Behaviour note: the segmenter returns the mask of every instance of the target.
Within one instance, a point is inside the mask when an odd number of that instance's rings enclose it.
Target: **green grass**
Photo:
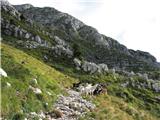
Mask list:
[[[124,100],[114,96],[110,95],[101,95],[94,97],[92,100],[96,105],[97,106],[96,109],[91,112],[88,112],[85,117],[80,118],[80,120],[88,120],[92,118],[96,119],[97,120],[158,120],[158,118],[153,116],[150,112],[146,111],[135,106],[126,102],[124,102]]]
[[[56,99],[58,94],[63,93],[63,88],[71,86],[73,82],[76,82],[77,80],[70,77],[61,73],[32,57],[19,50],[16,49],[8,45],[2,44],[2,65],[3,69],[7,72],[8,76],[7,78],[2,77],[1,81],[2,93],[2,108],[1,115],[7,117],[5,118],[11,119],[18,114],[32,112],[30,111],[35,111],[37,112],[41,110],[45,110],[46,111],[51,109],[51,107]],[[42,94],[40,95],[35,95],[32,91],[28,90],[31,80],[36,77],[37,77],[38,84],[33,86],[40,88],[42,90]],[[7,87],[7,82],[11,83],[11,87]],[[49,96],[46,92],[49,92],[53,95]],[[50,104],[47,106],[44,104],[46,103]],[[24,63],[26,64],[22,64],[22,61],[26,62]]]

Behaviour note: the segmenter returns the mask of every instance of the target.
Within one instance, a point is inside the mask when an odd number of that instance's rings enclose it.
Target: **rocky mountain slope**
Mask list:
[[[82,48],[82,53],[85,60],[96,63],[104,63],[108,65],[111,68],[116,67],[114,68],[132,69],[134,68],[138,70],[142,70],[154,68],[160,68],[160,64],[156,62],[156,61],[155,57],[150,54],[146,52],[140,51],[136,51],[128,49],[123,45],[119,43],[115,40],[99,33],[95,28],[88,26],[79,20],[65,13],[63,13],[53,8],[46,7],[44,8],[40,8],[30,5],[29,4],[27,8],[26,5],[19,5],[14,7],[23,14],[23,15],[42,26],[49,28],[48,32],[52,34],[53,35],[55,34],[70,44],[77,43],[80,47],[81,50]],[[55,33],[56,30],[59,33]],[[59,35],[59,34],[63,34],[64,35]]]
[[[96,29],[86,25],[77,19],[67,14],[48,7],[42,8],[35,7],[29,4],[12,6],[7,0],[1,0],[1,9],[2,49],[2,65],[0,71],[2,86],[2,110],[1,118],[9,120],[11,119],[15,120],[46,119],[69,120],[73,119],[87,120],[91,119],[100,120],[112,119],[121,120],[159,120],[160,104],[160,71],[159,64],[153,56],[146,52],[130,50],[113,39],[102,34],[98,33]]]

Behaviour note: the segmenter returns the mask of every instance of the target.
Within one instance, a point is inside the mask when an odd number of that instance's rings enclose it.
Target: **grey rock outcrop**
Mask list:
[[[152,80],[151,85],[152,83],[152,88],[155,92],[160,93],[160,81],[154,82],[156,81],[153,82]]]
[[[9,21],[7,20],[3,20],[5,19],[1,18],[1,26],[3,30],[2,32],[3,34],[11,36],[12,34],[15,38],[16,37],[23,39],[23,44],[21,41],[21,45],[22,44],[27,48],[37,48],[39,46],[47,47],[47,49],[50,45],[47,41],[42,39],[39,35],[35,35],[32,33],[31,33],[24,29],[19,26],[17,26],[13,24]],[[19,41],[14,41],[17,42]]]
[[[28,39],[31,37],[31,34],[27,33],[26,32],[25,38]]]
[[[73,50],[72,52],[67,46],[66,48],[62,45],[57,45],[53,47],[52,46],[53,55],[56,56],[65,56],[69,58],[72,58],[73,54]]]
[[[116,71],[118,74],[129,77],[132,77],[136,75],[133,71],[129,72],[130,71],[121,70]]]
[[[21,5],[15,5],[14,8],[15,6],[17,10],[20,11],[21,11],[34,7],[33,5],[29,4],[25,4]]]
[[[73,56],[73,52],[70,48],[69,44],[67,44],[64,40],[59,38],[58,36],[54,36],[54,38],[56,45],[52,47],[53,55],[57,57],[60,56],[58,57],[63,57],[64,56],[68,58],[72,58]]]
[[[89,72],[91,74],[98,72],[99,68],[98,65],[97,65],[94,63],[89,62],[85,61],[83,62],[81,67],[84,72]]]
[[[74,59],[73,61],[75,65],[77,70],[80,70],[81,68],[80,69],[81,65],[81,61],[79,59],[75,58]]]
[[[78,30],[80,36],[88,41],[89,41],[95,44],[95,45],[104,46],[108,48],[109,48],[109,43],[108,42],[104,37],[104,36],[99,33],[98,32],[96,29],[89,26],[86,26],[86,25],[82,27]]]
[[[21,14],[16,10],[18,9],[16,9],[6,0],[1,0],[0,2],[1,6],[1,9],[5,11],[6,12],[7,12],[12,15],[16,17],[16,18],[20,20],[20,16]]]
[[[40,24],[47,26],[54,27],[52,28],[56,27],[63,30],[68,30],[71,32],[69,33],[75,32],[81,27],[85,24],[75,18],[65,13],[60,12],[57,10],[53,8],[48,7],[44,7],[43,9],[44,9],[43,11],[42,8],[41,8],[35,7],[30,8],[32,9],[27,9],[25,10],[23,9],[24,5],[20,6],[14,6],[17,8],[28,18],[33,19],[33,17],[35,21]],[[35,12],[33,13],[30,11],[34,10]],[[54,13],[52,14],[48,14],[49,12]],[[62,22],[57,22],[60,21]],[[36,13],[36,17],[35,15]]]
[[[98,65],[100,70],[100,72],[103,72],[101,73],[106,72],[108,71],[108,66],[105,64],[103,63]]]
[[[54,39],[57,45],[67,46],[66,42],[58,37],[59,36],[54,36]]]
[[[140,89],[144,88],[142,89],[150,89],[158,93],[160,93],[160,81],[159,81],[148,79],[147,80],[145,79],[142,81],[137,81],[132,78],[130,79],[132,80],[122,83],[121,86],[124,87],[129,87],[130,86]]]
[[[104,73],[108,71],[108,66],[107,65],[102,63],[103,64],[98,64],[98,65],[94,63],[86,61],[80,61],[80,60],[76,58],[75,57],[73,61],[75,65],[77,70],[81,70],[88,73],[92,74],[97,73]]]
[[[40,37],[41,36],[36,35],[35,37],[35,41],[39,43],[42,43],[42,41]]]

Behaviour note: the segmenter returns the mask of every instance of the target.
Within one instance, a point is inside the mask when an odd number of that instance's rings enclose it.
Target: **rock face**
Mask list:
[[[92,63],[98,64],[102,63],[106,64],[110,68],[118,68],[127,70],[131,70],[130,71],[134,69],[138,71],[160,69],[160,65],[153,56],[148,53],[140,51],[136,51],[128,49],[123,45],[119,43],[115,40],[99,33],[96,29],[86,25],[82,22],[75,18],[65,13],[63,13],[53,8],[45,7],[46,8],[31,7],[24,10],[19,9],[23,9],[24,5],[20,6],[21,5],[17,6],[14,6],[18,9],[23,13],[26,17],[31,19],[32,21],[36,22],[41,25],[49,27],[51,31],[52,36],[53,34],[61,38],[66,39],[63,41],[67,41],[70,45],[74,43],[79,44],[81,50],[82,49],[83,49],[82,54],[83,52],[83,56],[86,61],[90,61]],[[62,45],[63,46],[58,46],[53,49],[60,49],[65,52],[65,46],[63,49],[64,44],[63,42],[58,40],[58,38],[54,38],[60,43],[57,43]],[[57,53],[60,54],[62,53]],[[94,66],[96,65],[91,65]]]
[[[53,8],[46,7],[42,9],[43,8],[33,7],[29,8],[31,9],[25,9],[24,11],[24,5],[20,6],[21,5],[15,6],[19,11],[23,11],[23,14],[28,18],[34,19],[33,18],[39,23],[43,25],[45,25],[49,26],[53,28],[56,27],[63,30],[66,29],[64,30],[69,30],[71,32],[76,32],[77,30],[78,29],[84,25],[82,22],[71,16],[65,13],[60,12]],[[53,14],[48,15],[49,12],[52,12]],[[32,8],[35,12],[35,13],[32,13],[32,9],[31,11]],[[36,14],[36,17],[35,15]],[[60,21],[62,22],[59,22]]]
[[[20,19],[20,15],[22,15],[16,10],[18,9],[16,9],[6,0],[2,0],[0,1],[1,7],[2,9],[14,16],[18,19]]]
[[[49,47],[49,43],[45,40],[43,40],[40,36],[29,32],[23,28],[19,27],[21,26],[16,26],[15,24],[8,20],[1,18],[1,28],[3,29],[2,34],[10,36],[12,36],[23,39],[23,44],[25,44],[25,47],[28,48],[37,48],[39,46],[47,47],[47,48]],[[15,42],[17,42],[16,40]]]
[[[89,26],[86,26],[86,25],[82,27],[78,30],[80,36],[83,38],[84,38],[88,41],[90,41],[94,43],[96,44],[94,45],[99,45],[104,46],[108,48],[109,48],[109,45],[108,41],[104,38],[104,36],[99,33],[98,32],[96,29]]]

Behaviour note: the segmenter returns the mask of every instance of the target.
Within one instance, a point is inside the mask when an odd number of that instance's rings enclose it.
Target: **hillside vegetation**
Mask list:
[[[1,72],[1,119],[14,120],[40,120],[41,118],[36,115],[42,112],[45,117],[45,119],[50,120],[46,114],[50,113],[52,118],[59,120],[61,120],[65,110],[69,116],[80,120],[160,120],[160,64],[156,61],[155,57],[146,52],[130,50],[113,39],[100,34],[96,29],[86,25],[77,19],[67,14],[48,7],[42,8],[35,7],[27,4],[23,5],[13,6],[7,2],[2,1],[2,15],[1,21],[2,25],[1,62],[1,68],[6,72],[7,76],[3,76]],[[98,85],[103,86],[104,93],[100,92],[96,94],[87,95],[82,93],[80,87],[87,85]],[[79,111],[86,114],[77,116],[75,114],[71,115],[69,109],[74,113]],[[73,98],[78,104],[70,104],[69,100]],[[81,101],[85,104],[83,109],[77,106],[81,105]],[[64,110],[56,109],[55,104],[57,105]],[[94,109],[88,109],[91,105]],[[65,120],[71,120],[73,119],[65,118]]]
[[[3,68],[8,74],[8,78],[2,78],[1,83],[2,81],[2,116],[6,116],[7,119],[12,119],[16,116],[20,115],[24,115],[32,111],[47,110],[49,111],[54,102],[57,98],[58,94],[63,93],[65,94],[64,87],[71,87],[74,82],[77,82],[77,79],[74,79],[57,71],[53,68],[46,65],[42,62],[30,56],[25,53],[5,44],[2,44],[2,64]],[[87,114],[85,118],[79,118],[84,119],[94,118],[97,120],[113,119],[120,120],[122,119],[127,120],[133,119],[148,120],[156,120],[156,117],[152,117],[156,115],[158,120],[160,107],[158,101],[154,100],[155,95],[150,91],[145,89],[141,89],[137,90],[137,88],[122,88],[119,84],[128,79],[117,74],[96,75],[92,76],[84,74],[78,77],[72,74],[81,81],[86,82],[95,83],[99,82],[108,84],[107,91],[108,89],[108,95],[100,95],[93,97],[88,96],[86,99],[89,99],[95,103],[97,107],[94,111]],[[31,80],[36,77],[39,84],[33,86],[37,87],[41,89],[43,94],[39,96],[35,95],[33,92],[29,90],[29,85],[32,85]],[[7,86],[7,82],[11,84],[11,88]],[[48,91],[52,94],[50,97],[47,93]],[[143,102],[144,100],[149,104],[146,104]],[[45,103],[49,103],[46,107]],[[26,63],[22,64],[23,60]],[[151,114],[149,111],[152,111],[152,116]],[[141,92],[141,97],[139,93],[139,92]]]
[[[2,63],[3,69],[7,72],[8,76],[7,78],[2,77],[1,81],[2,93],[2,116],[4,116],[8,119],[11,119],[18,114],[20,114],[27,113],[32,111],[49,110],[60,93],[65,93],[63,89],[63,88],[71,86],[73,82],[76,82],[76,79],[74,79],[55,70],[55,69],[48,66],[42,62],[26,54],[25,53],[5,44],[2,44],[2,49],[1,47],[2,55]],[[29,89],[30,84],[41,89],[42,90],[42,94],[40,95],[36,95],[31,91]],[[33,84],[32,81],[36,77],[38,84]],[[11,84],[11,88],[7,86],[7,82]],[[46,93],[49,92],[52,94],[51,96]],[[44,104],[48,103],[48,105]],[[24,62],[23,64],[21,63]]]

